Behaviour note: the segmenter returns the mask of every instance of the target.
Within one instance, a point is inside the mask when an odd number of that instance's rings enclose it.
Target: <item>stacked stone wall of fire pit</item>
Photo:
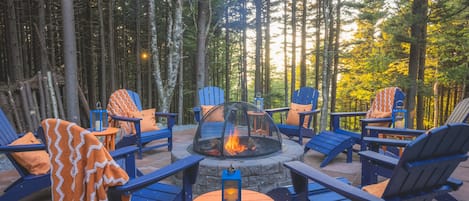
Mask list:
[[[200,164],[199,169],[199,173],[196,184],[193,187],[194,194],[199,195],[207,192],[221,189],[221,175],[223,170],[229,168],[231,165],[235,168],[241,170],[242,178],[242,185],[243,189],[248,189],[260,192],[265,193],[274,188],[291,184],[290,173],[283,165],[283,163],[296,160],[303,161],[303,148],[295,142],[288,140],[284,140],[282,144],[282,150],[276,153],[261,157],[231,159],[231,158],[224,159],[212,157],[206,157]],[[173,147],[171,158],[172,162],[193,154],[190,143],[185,144],[178,144]],[[182,183],[182,174],[178,174],[174,179],[174,182],[179,185]]]

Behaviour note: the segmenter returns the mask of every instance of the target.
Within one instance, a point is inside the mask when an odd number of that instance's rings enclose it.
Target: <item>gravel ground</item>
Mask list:
[[[2,171],[9,170],[14,168],[10,161],[7,158],[4,154],[0,154],[0,171]],[[194,128],[198,125],[194,124],[188,124],[186,125],[176,125],[173,127],[173,131],[177,131],[189,129]]]

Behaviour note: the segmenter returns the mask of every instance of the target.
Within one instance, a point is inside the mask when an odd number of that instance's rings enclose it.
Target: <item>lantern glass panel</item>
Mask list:
[[[107,110],[101,109],[97,109],[99,110],[92,110],[90,116],[90,126],[93,132],[94,131],[101,131],[105,130],[108,126],[108,121]]]

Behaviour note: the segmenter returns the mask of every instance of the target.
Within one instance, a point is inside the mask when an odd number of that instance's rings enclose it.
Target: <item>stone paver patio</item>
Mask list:
[[[354,186],[360,185],[360,174],[361,166],[357,154],[354,154],[353,163],[345,163],[346,159],[345,154],[341,154],[327,166],[320,170],[331,176],[336,177],[345,177],[350,180]],[[142,172],[147,173],[158,169],[170,163],[171,161],[171,153],[163,149],[158,150],[154,150],[144,153],[143,160],[137,160],[137,165]],[[469,201],[469,161],[462,162],[453,175],[453,176],[464,181],[465,184],[457,191],[450,193],[458,200],[465,201]],[[195,126],[188,128],[185,125],[183,130],[176,129],[173,134],[173,143],[187,142],[191,142],[196,130]],[[19,177],[15,170],[0,171],[0,189],[2,193],[5,188]],[[319,170],[319,165],[323,158],[322,154],[312,151],[308,151],[304,156],[304,162]],[[34,194],[23,200],[40,201],[50,200],[50,189],[47,189]],[[166,182],[171,182],[173,181],[167,178]]]

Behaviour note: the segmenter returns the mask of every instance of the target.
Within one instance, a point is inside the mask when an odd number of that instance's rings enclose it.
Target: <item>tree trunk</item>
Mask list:
[[[292,19],[291,23],[292,27],[292,36],[291,34],[292,40],[292,45],[291,56],[292,54],[291,63],[291,79],[290,84],[291,82],[290,89],[290,93],[293,94],[296,88],[296,12],[297,2],[296,0],[292,0],[292,8],[291,15],[292,13],[291,19]]]
[[[284,17],[283,36],[284,36],[283,40],[284,42],[283,46],[284,58],[284,104],[285,106],[288,105],[289,101],[288,84],[288,63],[287,40],[287,16],[288,14],[287,9],[288,1],[284,1]]]
[[[108,18],[109,36],[109,50],[110,70],[110,75],[111,91],[115,91],[117,89],[116,80],[116,60],[115,55],[114,36],[114,22],[113,20],[114,16],[113,12],[114,6],[114,0],[110,0],[109,3],[109,14]]]
[[[433,102],[434,100],[433,107],[434,111],[433,123],[433,127],[437,127],[439,124],[438,119],[440,115],[439,104],[439,92],[438,88],[439,86],[438,81],[435,81],[435,82],[433,86]]]
[[[225,101],[229,101],[230,99],[230,92],[231,86],[230,82],[231,66],[231,59],[230,42],[231,44],[230,36],[230,32],[228,24],[229,24],[229,10],[230,9],[226,8],[225,13],[225,61],[225,90],[226,88],[225,95]],[[196,98],[197,102],[198,98]]]
[[[107,78],[106,73],[107,75],[106,68],[106,54],[107,56],[106,49],[105,37],[104,22],[102,0],[98,0],[98,5],[99,21],[100,39],[100,43],[101,57],[100,55],[101,60],[101,64],[100,69],[98,72],[100,76],[100,82],[101,80],[100,87],[101,103],[103,106],[107,105],[107,96],[106,92],[107,87],[106,82]]]
[[[255,85],[255,96],[259,95],[260,97],[262,94],[262,84],[261,67],[262,69],[261,62],[261,57],[262,39],[262,0],[254,0],[256,13],[255,11],[255,15],[256,17],[255,20],[256,33],[255,52],[255,81],[254,79]]]
[[[341,21],[340,16],[341,0],[337,0],[336,11],[336,21],[335,36],[334,55],[333,70],[331,84],[331,112],[335,112],[336,102],[337,82],[338,71],[339,59],[339,47],[340,43],[339,39],[340,35],[340,27]]]
[[[247,52],[247,13],[246,0],[243,0],[243,4],[242,9],[243,11],[241,15],[241,20],[243,24],[242,39],[243,46],[242,61],[242,65],[241,70],[242,74],[241,81],[241,101],[247,102]]]
[[[208,65],[207,67],[208,62],[206,61],[207,57],[207,37],[210,27],[210,17],[211,19],[210,10],[210,0],[199,0],[198,3],[197,27],[197,42],[196,65],[196,91],[197,91],[207,85],[208,81],[205,76],[208,71]],[[195,105],[199,105],[199,100],[198,93],[196,93]]]
[[[330,34],[330,23],[332,19],[332,15],[331,8],[332,10],[331,0],[325,0],[323,5],[324,5],[323,9],[324,17],[324,47],[323,55],[324,53],[322,76],[322,96],[323,100],[322,105],[321,112],[320,131],[324,131],[327,127],[328,108],[329,98],[329,76],[331,56],[329,50],[330,46],[329,42]]]
[[[77,53],[76,49],[75,26],[74,13],[73,2],[68,0],[62,0],[62,14],[63,20],[64,42],[64,48],[65,70],[65,87],[67,110],[67,118],[68,120],[76,123],[80,123],[80,118],[78,98],[78,90],[77,67]]]
[[[46,40],[45,36],[46,36],[45,30],[46,26],[45,17],[45,5],[44,0],[39,0],[38,3],[38,11],[39,19],[38,36],[40,44],[40,57],[41,71],[42,73],[46,73],[48,71],[48,67],[47,63],[48,63],[47,49],[45,45],[46,44]]]
[[[303,6],[302,6],[301,33],[301,52],[300,71],[300,87],[306,86],[306,39],[307,38],[306,27],[307,4],[307,0],[303,0],[302,2]]]
[[[23,67],[18,36],[17,26],[16,9],[14,3],[16,2],[13,0],[7,0],[7,5],[8,7],[7,11],[8,17],[8,29],[9,35],[8,44],[9,54],[10,68],[8,68],[12,71],[9,72],[10,81],[22,80],[24,79],[23,72]]]
[[[424,27],[426,23],[426,9],[428,4],[428,0],[414,0],[412,7],[412,13],[415,17],[412,23],[411,28],[411,39],[409,59],[409,70],[408,75],[409,83],[409,87],[406,100],[407,100],[407,107],[409,112],[408,123],[408,128],[414,128],[414,123],[416,104],[416,100],[418,89],[418,77],[421,59],[422,54],[421,51],[423,50],[421,45],[424,38],[422,38],[423,34]]]
[[[270,4],[271,4],[270,0],[266,0],[266,4],[265,21],[265,52],[264,63],[265,67],[264,78],[264,107],[267,108],[271,108],[271,80],[270,75],[271,71],[270,56],[270,41],[271,43],[270,26],[271,19],[270,12]]]
[[[152,58],[155,68],[154,75],[157,87],[157,90],[160,97],[159,101],[161,110],[164,112],[168,112],[170,107],[171,101],[174,94],[175,84],[176,86],[179,68],[182,56],[181,55],[181,48],[183,36],[182,17],[182,0],[177,0],[173,6],[171,2],[169,5],[174,8],[174,14],[171,13],[168,17],[167,36],[168,51],[167,66],[167,81],[163,83],[161,74],[161,70],[158,58],[159,55],[157,47],[157,34],[156,27],[157,29],[155,18],[151,16],[152,30]],[[150,15],[154,15],[155,6],[154,2],[150,2]]]
[[[418,41],[420,50],[419,51],[419,62],[418,79],[419,85],[423,86],[424,82],[424,77],[425,77],[424,73],[425,69],[426,48],[427,26],[427,18],[428,4],[428,0],[423,0],[423,3],[419,6],[422,6],[418,13],[419,24],[419,29],[420,35]],[[420,89],[417,94],[417,129],[423,130],[425,127],[423,123],[424,119],[424,94]]]
[[[141,39],[140,34],[141,30],[140,15],[140,0],[136,0],[136,48],[136,90],[139,95],[143,98],[142,87],[142,73],[141,56],[142,52],[141,51]]]

